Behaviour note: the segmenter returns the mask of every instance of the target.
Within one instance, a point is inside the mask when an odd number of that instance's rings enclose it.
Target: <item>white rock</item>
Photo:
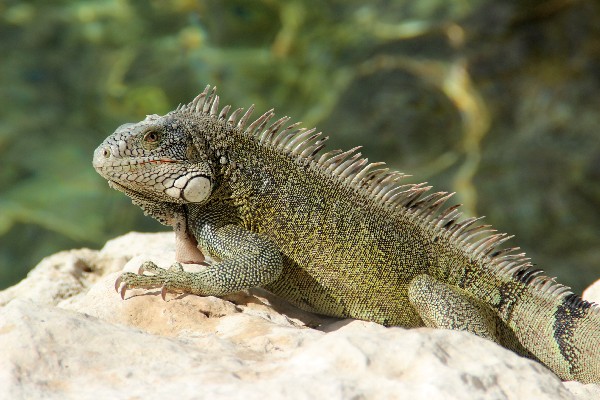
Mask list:
[[[43,304],[57,304],[60,300],[69,298],[85,290],[87,280],[86,275],[92,280],[98,276],[90,274],[92,261],[97,259],[97,252],[85,249],[61,252],[45,258],[33,269],[29,272],[26,278],[17,284],[0,292],[0,306],[5,305],[14,298],[28,299]]]
[[[108,241],[100,251],[100,255],[104,257],[123,257],[127,261],[136,256],[144,256],[150,259],[156,257],[160,257],[165,254],[174,254],[175,248],[175,237],[172,232],[148,233],[130,232],[130,233]]]
[[[378,399],[412,398],[445,399],[600,399],[600,385],[585,385],[575,382],[562,383],[542,365],[520,357],[493,343],[466,333],[423,328],[419,329],[386,328],[373,323],[325,318],[301,311],[260,290],[219,298],[169,294],[165,302],[158,291],[127,291],[125,301],[114,290],[114,282],[123,268],[135,271],[144,260],[150,259],[167,268],[175,256],[173,234],[129,234],[109,242],[101,251],[81,250],[60,253],[44,260],[19,284],[0,293],[0,387],[0,399],[174,398],[249,399],[340,399],[355,398]],[[321,323],[319,330],[307,328]]]
[[[582,295],[582,298],[586,300],[594,302],[600,304],[600,279],[596,281],[586,289],[584,291]]]
[[[101,277],[110,272],[121,271],[126,263],[134,257],[144,255],[146,259],[154,257],[160,258],[164,254],[174,254],[175,243],[174,236],[171,232],[149,234],[132,232],[108,242],[100,252],[87,249],[81,249],[61,252],[45,258],[33,269],[29,273],[27,277],[16,285],[0,292],[0,307],[15,298],[27,299],[44,304],[54,304],[84,292]]]

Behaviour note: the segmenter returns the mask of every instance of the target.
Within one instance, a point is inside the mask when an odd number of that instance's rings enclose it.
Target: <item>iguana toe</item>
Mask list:
[[[185,271],[180,263],[175,263],[168,269],[159,268],[154,262],[147,261],[142,264],[137,273],[125,272],[118,277],[115,283],[115,290],[120,293],[124,300],[127,289],[148,289],[161,288],[161,296],[165,301],[166,292],[185,292],[189,285],[189,273]]]

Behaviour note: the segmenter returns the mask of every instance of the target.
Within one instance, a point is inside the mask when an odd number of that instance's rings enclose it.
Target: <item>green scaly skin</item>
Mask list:
[[[240,108],[228,116],[231,107],[219,108],[219,97],[209,87],[193,101],[163,116],[153,115],[138,123],[121,126],[99,146],[94,155],[94,167],[116,189],[126,193],[144,212],[176,230],[178,262],[201,263],[206,254],[218,261],[197,273],[185,272],[178,263],[166,271],[149,262],[143,263],[140,274],[124,273],[117,282],[123,295],[128,288],[161,288],[166,291],[219,296],[254,287],[262,287],[304,309],[326,315],[374,321],[387,326],[419,327],[424,326],[465,330],[497,342],[522,355],[539,360],[563,379],[600,383],[600,307],[582,299],[533,268],[526,257],[515,248],[503,249],[500,245],[511,237],[494,233],[475,218],[461,219],[456,206],[444,207],[450,193],[429,193],[429,186],[404,184],[402,174],[384,169],[380,163],[368,163],[356,150],[321,152],[325,138],[296,124],[285,127],[288,117],[272,122],[272,110],[248,125],[253,106],[243,116]]]

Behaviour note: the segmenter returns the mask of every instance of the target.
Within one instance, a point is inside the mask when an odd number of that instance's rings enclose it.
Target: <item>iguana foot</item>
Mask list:
[[[125,299],[126,290],[134,288],[151,289],[161,287],[161,297],[165,300],[167,291],[178,292],[185,292],[185,288],[189,287],[190,273],[184,271],[183,266],[179,263],[175,263],[168,269],[164,269],[159,267],[154,263],[150,261],[146,261],[140,267],[137,273],[126,272],[120,275],[115,282],[115,290],[120,293],[122,299]],[[152,275],[145,275],[144,272],[148,272]]]

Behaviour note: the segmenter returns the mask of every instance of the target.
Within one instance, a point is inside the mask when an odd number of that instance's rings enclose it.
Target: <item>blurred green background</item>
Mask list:
[[[151,231],[168,229],[144,216],[125,196],[111,189],[90,165],[93,149],[120,124],[143,119],[146,114],[162,114],[191,99],[208,84],[217,85],[223,104],[246,107],[254,102],[260,112],[270,108],[331,134],[330,147],[348,148],[361,144],[371,161],[383,161],[413,176],[412,181],[428,181],[440,190],[454,191],[469,215],[486,215],[495,228],[518,236],[509,243],[524,248],[537,265],[579,291],[600,276],[600,2],[593,0],[488,0],[288,1],[150,0],[30,1],[2,0],[0,12],[0,288],[16,283],[43,257],[61,250],[86,246],[99,249],[106,240],[132,230]]]

